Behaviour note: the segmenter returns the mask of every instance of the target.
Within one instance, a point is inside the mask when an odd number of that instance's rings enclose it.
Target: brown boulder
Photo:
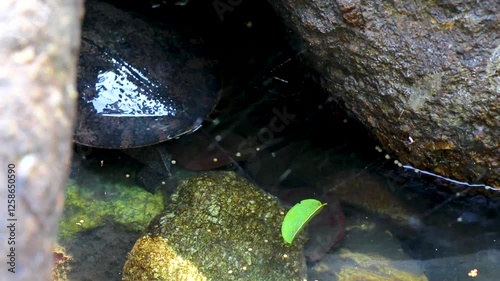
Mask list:
[[[413,2],[401,1],[391,2],[376,0],[365,1],[347,0],[324,1],[274,0],[269,2],[292,30],[297,43],[296,47],[302,51],[306,62],[319,74],[322,85],[335,99],[339,101],[367,127],[387,150],[394,152],[401,162],[458,180],[500,187],[499,147],[500,133],[500,55],[499,20],[500,2],[493,0],[477,1],[421,1]]]

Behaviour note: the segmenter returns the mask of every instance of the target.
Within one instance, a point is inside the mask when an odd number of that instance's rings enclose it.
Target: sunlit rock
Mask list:
[[[177,280],[232,280],[306,280],[306,265],[302,250],[306,239],[303,233],[290,245],[286,244],[281,236],[280,227],[287,209],[276,198],[262,191],[239,176],[231,172],[213,172],[190,178],[180,185],[163,212],[152,221],[145,235],[139,239],[132,250],[123,270],[123,280]]]

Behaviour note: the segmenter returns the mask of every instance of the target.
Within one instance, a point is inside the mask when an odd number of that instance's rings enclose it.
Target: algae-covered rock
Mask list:
[[[123,280],[173,280],[177,281],[188,280],[271,280],[276,281],[305,280],[307,275],[305,260],[302,250],[306,239],[303,233],[290,245],[286,244],[281,236],[280,227],[287,209],[276,198],[264,192],[232,172],[212,172],[193,177],[181,183],[163,212],[152,221],[146,234],[137,241],[123,269]]]
[[[353,281],[357,280],[378,281],[428,281],[427,277],[421,273],[415,273],[408,269],[408,263],[392,261],[384,257],[374,254],[360,253],[352,252],[346,249],[342,249],[340,252],[341,262],[345,264],[337,275],[338,281]]]
[[[357,281],[361,280],[366,281],[429,281],[417,265],[415,260],[393,260],[375,253],[367,252],[356,252],[343,248],[338,253],[329,256],[314,266],[311,273],[313,280],[350,281]],[[332,269],[331,264],[335,264]]]
[[[309,280],[349,281],[356,281],[360,280],[371,281],[427,281],[421,262],[410,257],[403,251],[401,243],[397,239],[386,227],[381,224],[375,224],[371,218],[364,214],[360,213],[349,217],[348,224],[346,231],[346,238],[343,242],[340,249],[329,253],[312,267],[309,272]]]
[[[103,182],[102,185],[91,187],[70,183],[66,190],[66,198],[63,216],[60,222],[59,238],[66,239],[79,232],[93,229],[103,225],[108,221],[119,223],[129,230],[138,232],[143,230],[152,218],[161,212],[164,204],[163,196],[159,191],[154,195],[141,188],[132,186],[127,186],[120,183]]]

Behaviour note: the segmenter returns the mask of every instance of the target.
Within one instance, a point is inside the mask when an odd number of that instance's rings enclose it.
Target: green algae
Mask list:
[[[409,266],[408,267],[409,262],[404,263],[399,260],[395,262],[384,257],[373,253],[361,253],[353,252],[347,249],[341,249],[339,254],[340,260],[337,262],[344,264],[339,272],[336,274],[339,281],[365,280],[376,281],[428,281],[427,277],[422,272],[413,272]],[[398,264],[402,268],[398,268]]]
[[[303,247],[306,240],[306,233],[301,233],[292,245],[286,243],[281,236],[280,228],[287,209],[273,196],[266,193],[243,178],[232,172],[209,172],[191,178],[181,183],[163,212],[152,221],[146,234],[138,240],[130,254],[123,271],[123,280],[221,280],[273,280],[277,281],[304,280],[307,274]]]
[[[60,222],[58,237],[60,239],[68,239],[80,232],[90,230],[102,226],[109,221],[123,225],[127,230],[138,232],[143,230],[151,220],[155,216],[163,210],[164,202],[163,196],[159,191],[154,195],[136,186],[127,186],[119,183],[105,182],[99,187],[91,188],[80,185],[70,181],[66,189],[66,196],[65,205],[62,218]]]

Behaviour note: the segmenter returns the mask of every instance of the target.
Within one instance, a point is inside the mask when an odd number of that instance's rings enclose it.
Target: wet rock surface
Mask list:
[[[324,88],[358,118],[374,134],[387,150],[394,151],[402,162],[452,178],[469,182],[483,183],[500,188],[500,132],[500,74],[500,55],[498,30],[500,3],[496,1],[441,1],[419,2],[415,4],[404,2],[364,1],[332,1],[327,5],[322,1],[279,0],[269,2],[294,32],[296,47],[303,51],[306,62],[319,73]]]
[[[146,234],[137,241],[124,267],[123,280],[303,280],[307,276],[305,259],[302,251],[306,238],[302,233],[292,245],[286,244],[280,234],[280,227],[286,211],[285,207],[278,202],[276,198],[262,191],[241,177],[231,172],[210,172],[188,179],[180,185],[163,212],[152,221]]]
[[[78,89],[80,96],[78,106],[78,119],[76,125],[74,138],[77,143],[104,148],[128,148],[148,145],[164,141],[199,128],[203,120],[210,114],[218,99],[219,88],[217,78],[216,62],[207,55],[202,38],[187,26],[153,22],[131,12],[124,11],[104,2],[91,0],[86,3],[86,14],[83,24],[78,79]]]
[[[366,216],[358,214],[350,217],[346,232],[346,239],[342,244],[340,249],[331,252],[318,262],[314,264],[309,272],[309,276],[310,280],[331,280],[340,281],[361,280],[380,281],[384,280],[415,281],[427,281],[428,279],[424,273],[423,267],[420,261],[413,259],[404,253],[400,243],[391,232],[384,227],[376,224]]]

